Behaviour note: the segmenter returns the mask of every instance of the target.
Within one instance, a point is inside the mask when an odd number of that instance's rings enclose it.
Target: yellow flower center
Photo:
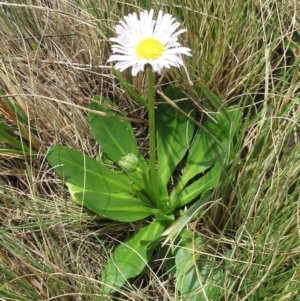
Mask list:
[[[154,60],[160,57],[164,52],[164,47],[162,43],[158,40],[154,38],[150,37],[148,37],[139,42],[136,48],[136,54],[140,60],[141,59]]]

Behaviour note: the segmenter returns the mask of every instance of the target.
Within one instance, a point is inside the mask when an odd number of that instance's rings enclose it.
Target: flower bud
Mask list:
[[[119,167],[123,170],[128,172],[135,171],[137,168],[139,164],[139,161],[137,157],[132,153],[128,153],[126,156],[122,157],[122,158],[118,163]]]

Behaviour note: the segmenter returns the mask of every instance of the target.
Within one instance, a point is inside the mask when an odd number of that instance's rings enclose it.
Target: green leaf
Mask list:
[[[209,192],[203,194],[200,199],[193,204],[188,210],[184,212],[182,216],[175,221],[168,229],[166,229],[162,235],[162,237],[164,237],[163,245],[164,245],[169,241],[175,237],[179,235],[184,228],[195,215],[201,210],[204,205],[208,203],[211,199],[212,194],[209,190]],[[160,242],[162,242],[163,238],[160,238]]]
[[[184,115],[169,104],[161,97],[156,111],[156,124],[158,167],[159,178],[162,184],[166,186],[173,172],[178,164],[182,159],[188,148],[194,133],[194,124],[189,121],[185,115]],[[170,86],[163,93],[171,100],[177,101],[176,104],[181,110],[192,117],[194,117],[194,114],[191,101],[179,88]]]
[[[199,179],[195,181],[190,185],[183,190],[181,192],[176,199],[174,207],[176,208],[181,207],[186,205],[192,201],[201,194],[206,192],[215,188],[215,187],[218,183],[219,179],[222,169],[222,163],[218,160],[217,163],[204,175]]]
[[[67,184],[68,187],[73,197],[75,202],[82,205],[91,211],[102,217],[120,222],[132,222],[143,219],[148,216],[153,215],[153,208],[145,203],[140,199],[126,192],[104,193],[95,189],[94,191],[86,191],[81,188],[71,184]]]
[[[155,215],[155,219],[158,221],[174,221],[174,215],[172,214],[166,214],[160,209],[152,209],[153,214]]]
[[[178,184],[177,192],[184,187],[187,182],[197,175],[203,172],[209,168],[214,165],[217,159],[221,153],[225,154],[220,147],[212,137],[208,133],[201,129],[199,129],[191,147],[187,160],[185,170]],[[225,150],[228,145],[228,138],[229,130],[228,126],[229,122],[224,122],[224,119],[217,117],[221,114],[216,114],[216,122],[212,120],[208,120],[204,125],[208,131],[211,131],[214,135],[222,144]]]
[[[136,142],[134,133],[130,123],[124,120],[100,116],[89,112],[89,120],[92,134],[100,146],[101,150],[115,163],[118,164],[122,157],[130,153],[134,154],[139,159],[139,166],[146,174],[148,167],[145,160],[139,150]],[[107,108],[107,106],[116,107],[116,105],[108,99],[100,96],[95,96],[94,98],[95,102],[90,103],[90,109],[103,112],[110,114],[114,114],[114,111]],[[129,172],[128,175],[142,190],[145,187],[138,173],[134,172]]]
[[[164,227],[163,223],[155,221],[151,224],[142,228],[123,243],[118,246],[115,250],[105,266],[102,274],[101,281],[105,284],[103,289],[105,293],[113,293],[118,288],[124,285],[127,279],[137,276],[143,271],[151,257],[154,249],[146,249],[145,245],[142,241],[152,241],[159,237],[163,231]]]
[[[117,164],[121,159],[121,158],[129,153],[133,153],[140,161],[142,159],[142,155],[140,153],[138,149],[133,130],[130,123],[127,121],[114,118],[100,116],[93,113],[89,113],[89,120],[92,134],[100,146],[102,151],[114,162]],[[116,108],[116,105],[108,99],[100,96],[95,96],[93,100],[98,100],[91,103],[89,108],[92,110],[104,112],[110,114],[115,114],[113,110],[107,108],[107,105]]]
[[[123,192],[127,192],[131,193],[134,191],[130,184],[130,180],[124,173],[117,173],[102,165],[93,159],[79,151],[63,146],[57,146],[50,149],[46,159],[52,167],[55,167],[55,172],[66,182],[82,188],[88,191],[92,191],[95,189],[104,193]]]
[[[119,221],[134,221],[144,218],[153,214],[151,204],[146,197],[131,184],[131,180],[122,172],[117,173],[82,153],[76,150],[68,148],[64,146],[58,146],[51,149],[48,154],[47,159],[50,165],[55,168],[55,172],[66,182],[75,201],[83,205],[96,213],[111,219]]]
[[[215,259],[206,255],[199,256],[198,250],[201,250],[202,240],[198,237],[192,241],[194,242],[187,243],[180,247],[175,252],[176,278],[177,279],[176,286],[180,292],[184,300],[195,301],[220,300],[219,295],[221,285],[223,281],[223,270],[216,266]]]
[[[222,164],[230,150],[230,143],[234,135],[238,130],[237,126],[240,122],[241,112],[238,108],[231,108],[228,111],[229,120],[220,112],[213,115],[213,119],[209,119],[204,125],[206,131],[202,129],[198,131],[191,147],[187,158],[185,170],[178,183],[170,195],[170,199],[174,207],[179,207],[185,205],[193,199],[192,196],[196,197],[200,194],[210,189],[214,188],[218,181],[219,175],[222,170]],[[199,179],[192,183],[190,187],[186,187],[187,183],[195,177],[206,171],[208,172]],[[221,145],[214,139],[216,138],[221,144]]]

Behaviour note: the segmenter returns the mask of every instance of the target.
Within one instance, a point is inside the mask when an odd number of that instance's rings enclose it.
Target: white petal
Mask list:
[[[115,66],[116,69],[122,71],[132,66],[132,75],[134,76],[139,72],[144,70],[146,64],[150,64],[152,67],[154,72],[160,74],[163,68],[178,67],[184,64],[181,55],[191,55],[191,51],[188,47],[181,47],[177,36],[186,31],[185,29],[178,30],[180,23],[176,22],[172,15],[168,14],[163,15],[162,11],[158,12],[157,20],[153,19],[154,12],[153,8],[149,11],[142,11],[138,17],[136,13],[130,14],[123,19],[115,27],[117,37],[109,39],[113,43],[112,48],[112,54],[108,61],[109,62],[115,61],[117,62]],[[136,50],[137,45],[144,39],[150,37],[152,37],[160,42],[164,47],[164,53],[158,58],[153,60],[149,59],[141,59],[137,57]]]
[[[166,50],[165,53],[166,55],[173,54],[183,54],[191,56],[191,49],[184,47],[179,47],[175,48],[171,48]]]

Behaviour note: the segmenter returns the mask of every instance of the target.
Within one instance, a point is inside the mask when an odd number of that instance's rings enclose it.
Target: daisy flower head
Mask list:
[[[161,74],[162,67],[170,68],[170,66],[179,67],[184,64],[180,54],[191,56],[191,50],[186,47],[182,47],[178,41],[178,35],[186,31],[186,29],[176,30],[181,25],[169,14],[163,14],[160,10],[156,20],[153,19],[154,10],[152,9],[149,11],[144,11],[140,13],[140,18],[138,18],[136,13],[130,14],[124,17],[115,28],[117,35],[118,36],[110,39],[114,43],[112,46],[112,55],[107,62],[117,61],[115,68],[118,70],[123,71],[129,67],[132,67],[132,75],[135,76],[140,71],[144,71],[144,66],[148,64],[152,66],[154,72]]]

